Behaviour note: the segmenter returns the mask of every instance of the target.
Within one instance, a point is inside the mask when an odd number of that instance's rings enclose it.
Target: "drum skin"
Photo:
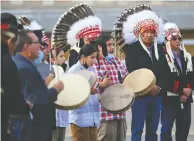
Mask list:
[[[97,82],[97,77],[94,73],[87,70],[82,70],[74,73],[82,76],[89,82],[91,89],[94,88],[94,87]]]
[[[123,83],[124,85],[129,87],[132,88],[132,89],[135,94],[135,96],[143,96],[147,94],[154,86],[156,83],[156,78],[154,74],[151,70],[143,68],[141,69],[139,69],[132,72],[126,77]]]
[[[87,80],[83,77],[77,74],[62,74],[61,76],[60,74],[59,80],[63,82],[64,86],[64,90],[63,90],[58,94],[57,99],[55,102],[55,104],[57,105],[58,109],[59,107],[66,110],[71,110],[76,109],[80,107],[85,104],[85,102],[89,99],[90,91],[90,85]],[[59,79],[55,79],[51,81],[48,87],[50,88],[59,81],[57,80]]]
[[[117,114],[118,113],[123,112],[129,109],[132,105],[134,101],[135,97],[135,96],[132,90],[128,87],[126,87],[122,84],[116,84],[107,88],[99,97],[100,102],[104,108],[106,110],[111,113]]]

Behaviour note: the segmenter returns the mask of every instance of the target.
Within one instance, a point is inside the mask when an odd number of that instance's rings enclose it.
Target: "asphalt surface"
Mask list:
[[[190,129],[190,133],[187,141],[194,141],[194,104],[192,104],[191,111],[192,109],[192,113],[191,117],[192,115],[192,120]],[[128,134],[127,139],[127,141],[132,141],[130,140],[130,136],[131,130],[130,132],[131,122],[131,113],[130,115],[131,111],[129,109],[127,112],[127,123],[128,129],[127,136]],[[68,127],[66,134],[66,140],[64,141],[71,141],[71,135],[70,130]],[[158,135],[160,134],[161,124],[159,124],[158,131]],[[172,133],[174,139],[175,127],[174,125]],[[144,141],[144,132],[142,136],[142,141]],[[159,138],[159,136],[157,137]],[[175,141],[175,139],[173,140]],[[161,140],[157,140],[159,141]]]
[[[191,135],[189,136],[187,141],[194,141],[194,135]],[[68,137],[64,140],[67,141],[72,141],[71,138],[72,137]],[[126,140],[127,141],[131,141],[130,138],[130,136],[128,136]],[[141,141],[146,141],[144,139]],[[173,139],[174,141],[176,140],[174,139]],[[159,139],[158,141],[160,141]]]

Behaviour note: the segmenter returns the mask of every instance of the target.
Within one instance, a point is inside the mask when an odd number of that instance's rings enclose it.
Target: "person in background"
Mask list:
[[[59,109],[56,108],[56,115],[55,113],[56,119],[56,130],[53,130],[53,137],[52,141],[64,141],[65,139],[66,128],[69,124],[69,111],[65,110]],[[56,79],[60,78],[60,75],[64,74],[66,71],[67,64],[66,66],[65,61],[66,60],[64,55],[64,51],[63,48],[57,48],[55,49],[56,53],[56,60],[53,61],[55,61],[53,65],[51,66],[54,68],[55,76]]]
[[[106,42],[107,49],[108,55],[108,56],[112,57],[110,56],[114,56],[114,47],[113,42],[114,44],[113,37],[109,35],[103,35],[103,36],[102,40]]]
[[[128,73],[126,67],[121,62],[118,58],[112,55],[108,55],[108,50],[111,51],[108,49],[113,47],[109,41],[112,37],[107,35],[101,35],[99,39],[96,40],[95,44],[98,49],[98,53],[97,60],[94,64],[94,67],[97,73],[98,78],[99,82],[102,78],[103,80],[103,81],[99,83],[99,90],[100,94],[102,94],[104,90],[110,86],[115,84],[122,83],[124,79],[127,75]],[[108,112],[103,108],[101,104],[100,105],[100,126],[98,127],[98,131],[97,136],[99,141],[125,141],[126,139],[127,127],[126,120],[126,116],[125,112],[122,112],[118,114],[113,114]]]
[[[162,126],[161,131],[161,141],[172,141],[172,135],[171,137],[172,128],[175,121],[176,127],[176,131],[175,135],[176,141],[187,141],[188,136],[190,127],[191,125],[191,103],[193,102],[192,93],[192,92],[194,88],[194,59],[189,52],[187,52],[184,46],[183,39],[178,27],[175,23],[167,23],[165,24],[164,25],[165,35],[165,39],[166,39],[164,48],[166,59],[166,61],[168,64],[169,73],[168,80],[167,94],[163,95],[162,109],[161,116],[161,122]]]
[[[95,91],[91,91],[91,94],[88,101],[81,107],[77,109],[69,111],[69,121],[71,129],[73,140],[74,141],[97,141],[97,126],[98,128],[100,122],[99,119],[99,107],[98,96]],[[96,60],[97,52],[96,48],[92,45],[88,44],[89,45],[84,45],[84,47],[80,50],[79,57],[79,61],[69,69],[67,73],[74,73],[78,71],[84,70],[88,70],[94,72],[95,74],[95,70],[92,67]]]

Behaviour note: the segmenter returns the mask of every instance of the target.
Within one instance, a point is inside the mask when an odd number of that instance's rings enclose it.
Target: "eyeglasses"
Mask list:
[[[36,44],[40,44],[40,42],[38,41],[31,41],[32,45],[33,43]]]
[[[40,42],[38,41],[29,41],[28,44],[40,44]]]
[[[178,39],[180,41],[182,41],[182,38],[180,36],[179,38],[173,37],[172,40],[175,41]]]

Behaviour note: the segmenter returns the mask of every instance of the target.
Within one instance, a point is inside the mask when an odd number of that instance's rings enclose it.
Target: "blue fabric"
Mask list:
[[[47,104],[56,100],[57,98],[57,92],[54,88],[48,89],[45,83],[40,74],[36,68],[31,61],[28,60],[24,57],[19,54],[16,54],[14,58],[14,60],[17,66],[19,73],[20,80],[21,84],[24,94],[24,98],[29,101],[33,104]]]
[[[35,64],[43,63],[42,62],[44,56],[44,54],[40,49],[39,53],[39,57],[35,60]]]
[[[107,62],[111,62],[114,57],[114,55],[112,54],[107,54],[109,55],[105,57],[105,58]]]
[[[138,97],[136,98],[134,103],[132,106],[132,119],[131,130],[132,134],[131,141],[141,141],[141,138],[143,131],[145,120],[146,122],[146,130],[145,141],[157,141],[157,136],[156,132],[158,127],[160,114],[161,106],[161,97],[159,96],[145,96],[141,97]]]
[[[94,95],[90,95],[89,99],[83,106],[79,108],[74,110],[70,110],[69,113],[69,123],[71,123],[75,124],[80,127],[95,127],[99,126],[100,122],[99,107],[98,95],[96,94]],[[71,67],[68,71],[68,73],[73,73],[77,71],[84,70],[86,69],[81,65],[79,61],[76,64]],[[90,68],[87,69],[90,71],[94,71],[94,69]]]
[[[182,66],[180,55],[181,55],[180,52],[178,53],[172,50],[173,53],[176,60],[178,64],[180,69],[182,70],[180,71],[183,71]]]

